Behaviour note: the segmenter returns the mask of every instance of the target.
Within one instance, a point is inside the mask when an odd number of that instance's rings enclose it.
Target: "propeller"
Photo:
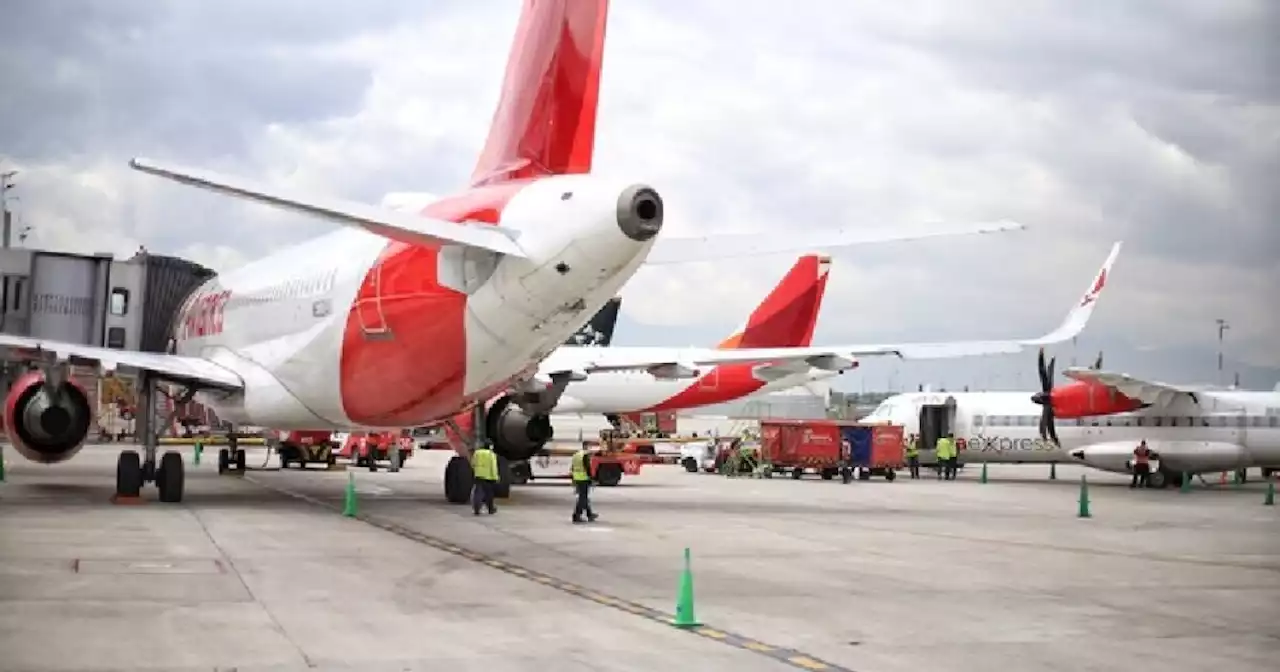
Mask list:
[[[1092,368],[1095,370],[1101,370],[1103,362],[1103,353],[1101,350]]]
[[[1038,369],[1041,391],[1034,394],[1031,399],[1035,403],[1042,406],[1042,413],[1039,425],[1040,437],[1045,440],[1050,440],[1056,445],[1061,446],[1056,433],[1052,399],[1052,394],[1054,371],[1056,364],[1056,357],[1050,359],[1046,367],[1044,348],[1040,348],[1038,359]]]

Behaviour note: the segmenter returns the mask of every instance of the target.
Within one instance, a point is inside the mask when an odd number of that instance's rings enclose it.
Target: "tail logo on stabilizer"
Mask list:
[[[1097,277],[1093,286],[1086,294],[1079,305],[1081,308],[1085,307],[1094,302],[1098,299],[1101,292],[1105,286],[1107,277],[1107,270],[1103,269]]]

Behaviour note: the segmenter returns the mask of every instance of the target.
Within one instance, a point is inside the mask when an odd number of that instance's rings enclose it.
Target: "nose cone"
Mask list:
[[[637,242],[645,242],[656,236],[662,228],[663,220],[663,201],[655,189],[642,184],[637,184],[624,189],[617,202],[617,220],[619,228],[628,238]]]
[[[1046,404],[1050,401],[1050,395],[1044,392],[1037,392],[1031,396],[1031,400],[1035,403],[1042,406]]]

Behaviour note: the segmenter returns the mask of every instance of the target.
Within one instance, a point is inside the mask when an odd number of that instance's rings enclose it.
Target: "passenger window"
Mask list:
[[[127,315],[129,299],[129,290],[117,287],[112,289],[109,302],[109,309],[111,314],[115,316],[122,316]]]

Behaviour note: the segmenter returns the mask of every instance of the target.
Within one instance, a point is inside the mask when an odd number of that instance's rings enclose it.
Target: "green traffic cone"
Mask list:
[[[987,464],[983,463],[981,472],[980,477],[980,483],[988,483],[988,471]]]
[[[1187,472],[1182,472],[1180,485],[1179,490],[1183,493],[1190,492],[1191,488],[1191,475]]]
[[[0,482],[5,482],[5,466],[4,461],[3,450],[0,450]]]
[[[1264,506],[1274,506],[1275,502],[1275,485],[1274,481],[1269,481],[1267,490],[1264,501]]]
[[[348,482],[345,489],[344,507],[342,515],[346,517],[355,517],[358,512],[358,506],[354,481],[354,476],[353,472],[348,472]]]
[[[1237,488],[1242,485],[1243,481],[1241,475],[1241,471],[1237,469],[1233,473],[1233,486]]]
[[[1051,467],[1049,476],[1049,480],[1056,480],[1057,476],[1056,475],[1056,462],[1051,463]]]
[[[1079,501],[1078,518],[1089,518],[1091,517],[1086,476],[1082,474],[1079,496]]]
[[[684,567],[681,573],[675,619],[671,622],[675,627],[684,628],[690,628],[702,625],[696,620],[694,604],[693,579],[691,567],[691,557],[690,550],[687,546],[684,551]]]
[[[194,444],[193,457],[193,466],[199,466],[200,464],[201,458],[203,450],[203,446],[201,442],[197,442]]]

